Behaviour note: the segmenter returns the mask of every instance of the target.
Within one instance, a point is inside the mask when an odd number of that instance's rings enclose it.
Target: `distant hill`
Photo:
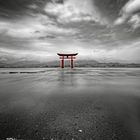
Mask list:
[[[18,62],[0,62],[0,68],[35,68],[35,67],[40,68],[51,67],[49,68],[54,67],[59,67],[59,63],[61,62],[57,61],[43,62],[31,61],[20,61]],[[93,60],[79,60],[75,62],[76,67],[140,67],[140,64],[130,63],[131,64],[125,63],[110,62],[108,63],[100,62]],[[69,62],[67,61],[66,60],[65,67],[69,67]]]

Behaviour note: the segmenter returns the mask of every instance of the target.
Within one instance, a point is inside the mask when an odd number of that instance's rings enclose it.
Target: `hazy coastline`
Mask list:
[[[77,67],[82,68],[80,67],[87,68],[85,67],[90,68],[101,68],[99,67],[104,68],[140,68],[140,63],[128,63],[122,62],[124,63],[114,62],[101,62],[90,60],[89,62],[88,60],[84,61],[80,60],[81,61],[76,61],[75,63],[75,67]],[[13,63],[0,63],[0,68],[56,68],[60,67],[59,64],[60,66],[59,62],[60,63],[59,61],[42,62],[27,61],[23,62]],[[69,67],[69,65],[68,61],[66,61],[65,66],[65,67]]]

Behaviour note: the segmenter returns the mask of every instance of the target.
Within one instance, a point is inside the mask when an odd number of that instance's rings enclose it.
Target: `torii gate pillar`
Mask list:
[[[60,67],[63,68],[64,68],[64,56],[63,56],[60,63]]]
[[[74,68],[74,61],[72,55],[71,58],[71,68]]]
[[[72,54],[62,54],[58,53],[57,55],[61,56],[60,57],[60,67],[62,68],[66,67],[64,65],[64,61],[65,59],[69,59],[70,61],[70,67],[73,68],[74,68],[74,59],[76,59],[76,55],[78,55],[78,53]]]

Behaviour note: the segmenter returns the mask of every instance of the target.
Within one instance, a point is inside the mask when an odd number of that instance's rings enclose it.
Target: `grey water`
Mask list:
[[[19,69],[10,68],[8,69],[0,69],[0,138],[4,139],[8,138],[38,140],[62,140],[66,139],[75,140],[139,140],[140,138],[140,68],[79,68],[71,69],[67,68],[62,70],[58,68],[17,68]]]

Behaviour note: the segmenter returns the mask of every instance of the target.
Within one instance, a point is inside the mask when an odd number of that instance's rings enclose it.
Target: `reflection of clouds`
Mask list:
[[[69,69],[68,71],[66,67],[66,71],[65,69],[60,70],[59,73],[58,81],[59,81],[60,88],[71,87],[77,86],[76,85],[76,81],[74,71],[74,69]]]

